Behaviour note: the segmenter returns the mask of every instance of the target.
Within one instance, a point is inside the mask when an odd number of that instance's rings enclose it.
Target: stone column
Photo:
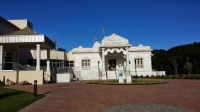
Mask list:
[[[104,51],[105,53],[105,48],[102,48],[102,71],[105,71],[105,58]]]
[[[41,53],[40,48],[40,44],[35,45],[37,46],[37,59],[36,66],[36,70],[40,70],[40,59]]]
[[[129,47],[126,47],[126,69],[129,69]]]
[[[3,45],[0,45],[0,70],[2,70],[2,64],[3,66],[2,60],[3,62]]]
[[[127,84],[128,83],[132,83],[131,76],[131,72],[129,64],[129,47],[126,47],[126,55],[127,53],[126,58],[127,65],[126,70],[126,75],[125,76]]]
[[[105,66],[105,48],[102,48],[102,79],[106,79],[106,75]]]
[[[47,63],[46,70],[46,71],[50,71],[50,49],[48,47],[47,52],[47,58],[46,65]]]

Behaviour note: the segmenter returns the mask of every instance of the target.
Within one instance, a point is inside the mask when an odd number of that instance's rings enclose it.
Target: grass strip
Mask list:
[[[39,93],[37,97],[34,97],[33,93],[19,90],[10,89],[2,87],[0,87],[0,111],[3,112],[16,112],[22,109],[36,101],[43,98],[44,97],[46,96],[44,95],[40,95]]]

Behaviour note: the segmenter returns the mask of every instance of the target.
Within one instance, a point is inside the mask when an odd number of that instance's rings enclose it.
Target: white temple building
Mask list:
[[[70,52],[74,54],[74,72],[75,76],[81,80],[102,79],[118,79],[119,69],[119,67],[123,69],[124,77],[126,76],[126,71],[130,71],[131,76],[139,76],[144,75],[142,76],[150,75],[148,76],[155,75],[165,75],[165,71],[153,71],[152,68],[151,56],[153,56],[152,52],[151,54],[152,49],[148,46],[144,46],[141,44],[138,46],[132,46],[127,39],[114,33],[113,34],[109,36],[105,36],[101,42],[101,43],[97,41],[95,42],[92,48],[84,48],[81,46],[77,47],[79,48],[75,48]]]
[[[95,41],[93,47],[89,48],[84,48],[80,46],[71,50],[70,52],[62,51],[58,51],[56,47],[56,43],[43,34],[37,34],[32,28],[32,23],[27,20],[7,20],[0,16],[0,80],[3,80],[3,77],[17,83],[24,81],[27,81],[31,83],[35,80],[37,80],[38,84],[42,84],[46,82],[61,82],[61,79],[64,81],[68,73],[70,74],[70,79],[75,78],[82,80],[114,79],[118,79],[119,73],[122,73],[124,78],[131,75],[134,76],[138,76],[165,75],[165,71],[153,71],[152,68],[151,56],[153,56],[150,46],[144,46],[141,44],[138,46],[132,46],[127,39],[118,35],[114,33],[109,36],[105,36],[101,42]]]

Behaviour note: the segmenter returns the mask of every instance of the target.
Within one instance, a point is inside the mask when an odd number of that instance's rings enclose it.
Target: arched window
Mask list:
[[[143,57],[142,57],[139,55],[138,54],[135,58],[135,68],[143,68],[144,67],[143,64]]]
[[[82,60],[82,68],[83,70],[87,70],[90,69],[90,59],[88,57],[84,57]]]
[[[143,58],[135,58],[135,67],[138,68],[143,68]]]

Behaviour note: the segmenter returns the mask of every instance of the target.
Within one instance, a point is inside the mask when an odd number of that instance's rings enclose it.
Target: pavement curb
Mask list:
[[[33,106],[38,103],[42,101],[43,100],[44,100],[49,97],[49,95],[45,95],[45,97],[31,104],[24,108],[19,111],[20,112],[25,112],[25,111]]]

